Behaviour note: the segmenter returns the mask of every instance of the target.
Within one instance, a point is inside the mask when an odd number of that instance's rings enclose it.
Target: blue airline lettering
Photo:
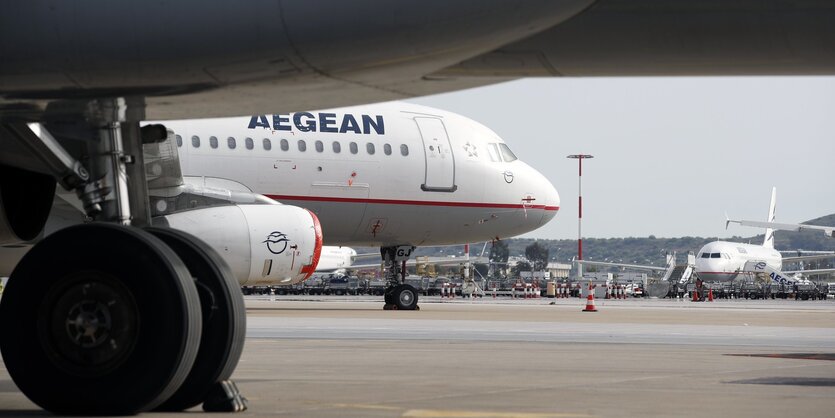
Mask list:
[[[331,126],[336,123],[335,119],[337,114],[331,113],[319,113],[319,117],[320,131],[322,132],[326,132],[335,133],[339,131],[335,126]]]
[[[384,125],[383,117],[379,115],[375,115],[375,121],[372,121],[370,116],[364,114],[362,115],[363,127],[363,133],[367,134],[371,131],[369,128],[373,126],[375,131],[378,135],[383,135],[385,130]]]
[[[359,134],[363,132],[360,129],[359,125],[353,115],[347,113],[343,119],[342,124],[339,131],[341,133],[346,133],[349,131]]]
[[[292,128],[289,124],[289,115],[273,114],[273,130],[282,131],[291,131]]]
[[[270,128],[266,115],[259,115],[257,116],[252,116],[250,122],[248,126],[249,129],[255,129],[256,127],[260,127],[268,129]]]
[[[293,119],[294,125],[299,131],[306,132],[316,131],[316,123],[314,115],[308,112],[300,112],[294,114]],[[305,117],[308,119],[305,124],[302,124],[301,117]]]
[[[385,135],[385,125],[383,115],[359,115],[361,126],[356,115],[350,114],[343,114],[340,122],[336,113],[319,113],[315,115],[309,112],[300,112],[292,114],[272,114],[272,125],[269,121],[268,115],[252,115],[248,125],[249,129],[263,128],[275,131],[290,131],[295,127],[298,131],[305,132],[342,133],[370,134]]]

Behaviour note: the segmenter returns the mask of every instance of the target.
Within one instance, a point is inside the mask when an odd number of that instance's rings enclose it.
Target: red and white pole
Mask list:
[[[582,163],[583,159],[595,158],[591,155],[585,154],[578,154],[576,155],[570,155],[566,158],[577,159],[578,161],[578,256],[577,260],[583,261],[582,248]],[[578,263],[578,280],[582,280],[583,276],[583,267],[581,263]]]

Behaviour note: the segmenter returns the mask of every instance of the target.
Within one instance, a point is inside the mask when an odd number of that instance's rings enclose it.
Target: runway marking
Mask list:
[[[506,412],[474,411],[454,410],[410,410],[404,413],[401,417],[414,418],[579,418],[592,417],[592,415],[572,413],[538,413]]]
[[[773,358],[794,359],[817,360],[822,360],[835,361],[835,353],[775,353],[771,354],[725,354],[728,356],[751,357]]]
[[[332,404],[331,406],[338,408],[362,409],[375,410],[385,410],[389,411],[401,410],[405,409],[401,407],[387,406],[383,405],[365,404]]]

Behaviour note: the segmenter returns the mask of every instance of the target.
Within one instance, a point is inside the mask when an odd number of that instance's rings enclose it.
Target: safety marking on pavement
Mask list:
[[[770,354],[724,354],[728,356],[753,357],[774,358],[793,359],[822,360],[835,361],[835,353],[774,353]]]
[[[336,408],[357,409],[380,410],[386,410],[390,411],[395,410],[402,410],[405,408],[392,406],[369,404],[331,404],[331,406]]]
[[[402,417],[411,418],[583,418],[592,417],[592,415],[572,413],[534,413],[512,412],[471,411],[457,410],[409,410],[402,415]]]
[[[766,378],[761,378],[741,380],[725,382],[725,383],[740,384],[778,385],[801,386],[826,387],[835,387],[835,379],[829,378],[817,378],[795,377],[764,377]]]

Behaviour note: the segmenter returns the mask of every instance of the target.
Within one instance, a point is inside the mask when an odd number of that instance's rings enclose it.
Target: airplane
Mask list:
[[[766,228],[763,243],[759,245],[722,241],[716,241],[706,244],[699,250],[696,260],[696,273],[703,281],[718,282],[732,281],[745,276],[751,277],[759,273],[766,273],[778,284],[785,284],[788,279],[787,274],[810,274],[827,273],[831,269],[801,270],[786,272],[781,271],[784,263],[818,259],[832,257],[832,255],[817,255],[790,257],[783,257],[781,253],[774,248],[774,228],[769,227],[774,222],[776,210],[776,187],[772,191],[767,221],[762,223]]]
[[[515,236],[535,229],[553,219],[559,207],[559,195],[543,175],[517,158],[497,133],[474,121],[450,112],[402,102],[388,103],[318,111],[193,121],[173,121],[165,124],[175,132],[180,165],[186,181],[205,185],[252,193],[287,205],[310,210],[321,225],[324,243],[331,245],[379,246],[387,275],[386,309],[417,309],[418,291],[405,282],[405,264],[416,246],[445,245]],[[226,246],[227,237],[209,232],[218,227],[211,222],[196,221],[192,212],[175,213],[172,208],[182,207],[171,188],[150,188],[152,214],[169,226],[191,232],[217,249]],[[296,275],[277,283],[273,275],[264,276],[260,261],[248,260],[240,269],[235,256],[219,251],[238,274],[241,284],[256,286],[279,284],[293,285],[308,276]],[[150,168],[155,171],[166,177],[162,169]]]
[[[337,246],[322,246],[320,257],[315,269],[315,272],[325,272],[334,271],[351,267],[357,256],[357,252],[353,248]]]
[[[131,414],[154,409],[183,410],[202,402],[206,411],[246,409],[230,378],[244,343],[245,313],[236,280],[217,252],[190,235],[163,228],[149,229],[151,215],[142,146],[166,140],[164,126],[140,127],[140,121],[278,113],[397,99],[490,84],[524,76],[808,74],[835,74],[832,6],[824,2],[731,1],[675,3],[655,0],[626,5],[619,0],[513,1],[508,0],[391,2],[387,1],[279,1],[255,5],[221,0],[114,4],[97,1],[74,3],[44,0],[6,2],[0,15],[0,38],[15,40],[0,44],[0,244],[11,251],[40,237],[53,207],[56,184],[79,195],[86,217],[95,221],[62,229],[41,240],[17,263],[0,302],[0,351],[13,382],[33,403],[56,414]],[[299,210],[285,208],[306,224],[299,229],[315,230],[315,220]],[[245,226],[249,206],[222,215]],[[135,324],[154,324],[155,333],[140,332]],[[98,314],[111,318],[109,326],[90,320]],[[71,335],[55,330],[76,323]],[[657,33],[674,42],[658,42]],[[108,302],[91,305],[81,303],[91,300]]]

